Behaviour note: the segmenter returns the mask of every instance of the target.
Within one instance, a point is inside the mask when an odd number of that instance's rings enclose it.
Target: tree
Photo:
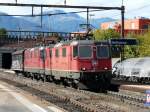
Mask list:
[[[138,45],[134,46],[125,46],[125,57],[129,58],[132,57],[143,57],[150,56],[150,37],[149,39],[150,35],[150,31],[146,32],[148,33],[140,34],[128,34],[127,37],[132,38],[136,38],[138,42]]]
[[[136,45],[125,45],[124,49],[125,53],[124,51],[125,55],[125,57],[128,58],[138,57],[139,55],[139,51],[138,50],[139,48],[138,47],[140,46]],[[137,39],[137,43],[139,43],[138,35],[134,33],[128,33],[126,37],[127,38],[133,38]]]
[[[6,38],[7,36],[7,30],[3,28],[0,28],[0,37],[2,38]]]
[[[150,31],[149,31],[143,35],[141,35],[137,36],[137,37],[139,41],[139,50],[138,48],[139,52],[139,56],[141,57],[150,56],[150,37],[149,39],[150,35]]]
[[[124,51],[125,55],[123,55],[127,58],[136,57],[143,57],[150,56],[150,29],[147,33],[141,34],[130,33],[126,35],[126,38],[133,38],[137,39],[138,44],[136,45],[125,45],[124,47]],[[107,40],[113,38],[119,38],[120,36],[120,34],[114,30],[113,29],[110,29],[106,30],[95,30],[93,33],[96,41],[97,40]],[[119,53],[119,51],[120,47],[118,46],[112,46],[112,56],[117,56],[116,52],[117,53]]]
[[[0,28],[0,35],[6,35],[7,33],[6,29],[2,28]]]
[[[113,38],[119,38],[120,36],[120,34],[114,30],[112,29],[110,29],[104,30],[99,29],[94,31],[93,32],[95,40],[107,40]]]
[[[114,38],[119,38],[120,36],[120,34],[113,29],[101,30],[100,29],[95,31],[94,30],[93,34],[95,38],[95,40],[99,41],[102,40],[108,40]],[[112,57],[119,57],[120,55],[120,47],[116,45],[117,46],[113,45],[115,46],[111,46],[111,53]]]

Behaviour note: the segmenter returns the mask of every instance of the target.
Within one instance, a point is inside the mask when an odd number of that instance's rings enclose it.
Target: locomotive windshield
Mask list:
[[[100,58],[109,58],[109,47],[107,46],[97,46],[97,57]]]
[[[84,46],[79,46],[79,57],[82,58],[91,58],[92,56],[92,47],[87,45],[82,45]]]

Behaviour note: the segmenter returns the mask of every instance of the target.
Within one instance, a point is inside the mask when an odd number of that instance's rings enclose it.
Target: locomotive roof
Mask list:
[[[109,42],[107,41],[101,41],[87,40],[74,40],[72,41],[62,41],[58,43],[54,44],[50,44],[50,45],[43,47],[45,46],[40,46],[32,48],[27,49],[31,51],[37,49],[41,49],[40,50],[45,48],[46,47],[52,47],[50,48],[57,47],[55,48],[67,45],[75,46],[76,45],[89,45],[93,44],[98,45],[109,45]]]
[[[25,51],[23,50],[19,50],[17,51],[16,51],[12,53],[14,55],[21,54]]]
[[[93,44],[100,45],[107,45],[110,43],[107,41],[100,41],[86,40],[75,40],[73,41],[65,41],[57,43],[54,45],[53,46],[53,47],[57,47],[66,45],[70,45],[74,46],[75,45],[89,45]]]

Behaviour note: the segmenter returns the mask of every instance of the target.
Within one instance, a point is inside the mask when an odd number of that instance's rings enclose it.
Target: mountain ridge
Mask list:
[[[43,16],[42,19],[42,28],[40,27],[41,25],[41,18],[40,16],[34,17],[23,17],[5,16],[0,16],[0,27],[9,30],[19,30],[42,31],[59,32],[75,32],[83,30],[80,26],[80,24],[86,24],[86,19],[77,14],[74,13],[62,14],[67,12],[63,11],[64,10],[52,10],[50,11],[46,11],[42,13],[45,14],[59,14],[60,12],[60,15],[47,16]],[[95,28],[100,28],[100,24],[103,22],[113,21],[116,19],[110,18],[99,18],[95,19],[91,19],[90,22]],[[9,15],[6,13],[0,12],[0,15]]]

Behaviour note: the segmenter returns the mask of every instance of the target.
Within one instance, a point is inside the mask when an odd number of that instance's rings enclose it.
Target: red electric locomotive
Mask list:
[[[23,72],[25,76],[29,76],[33,78],[46,80],[51,81],[59,81],[64,83],[70,85],[70,84],[76,87],[87,88],[94,90],[107,89],[110,83],[111,77],[111,71],[112,69],[111,62],[110,47],[108,42],[97,42],[90,40],[79,40],[81,41],[77,41],[61,42],[54,45],[47,46],[43,47],[38,47],[27,49],[22,52],[22,61],[23,65],[22,67],[22,71],[16,71],[13,66],[13,69],[17,72]],[[15,52],[13,56],[16,56]],[[12,60],[15,61],[17,60]]]

